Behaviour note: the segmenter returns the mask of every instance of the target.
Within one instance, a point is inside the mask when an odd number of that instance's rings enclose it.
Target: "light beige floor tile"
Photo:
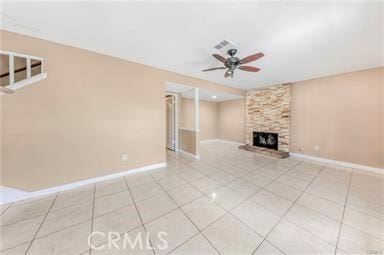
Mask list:
[[[170,190],[186,184],[188,183],[185,180],[178,176],[172,176],[174,177],[165,178],[158,181],[161,186],[166,190]]]
[[[95,218],[93,222],[93,233],[98,232],[105,233],[105,235],[96,235],[96,234],[92,236],[92,244],[96,246],[104,242],[108,241],[108,232],[114,232],[122,234],[128,232],[137,227],[141,225],[141,221],[134,205],[129,205],[123,208],[105,215]]]
[[[196,235],[169,254],[176,255],[197,255],[195,254],[202,255],[218,255],[217,251],[213,248],[211,244],[200,234]]]
[[[226,185],[226,186],[230,188],[241,195],[245,197],[249,197],[253,195],[257,192],[262,188],[252,183],[250,183],[242,179],[238,179]]]
[[[171,168],[165,168],[163,169],[159,169],[153,170],[149,173],[157,180],[161,180],[160,179],[172,177],[177,175],[177,172],[174,170],[169,169]]]
[[[223,208],[226,210],[229,210],[233,208],[239,204],[246,199],[246,198],[242,196],[238,193],[234,191],[227,187],[221,187],[206,195],[210,196],[210,199],[218,204]]]
[[[258,174],[255,172],[253,172],[248,174],[241,178],[244,180],[248,182],[252,183],[261,187],[265,187],[266,186],[274,180],[269,178],[268,178]]]
[[[302,229],[290,223],[283,219],[273,230],[269,236],[268,236],[267,240],[277,247],[286,254],[330,254],[334,254],[335,247],[331,245],[317,237]]]
[[[384,221],[372,216],[360,213],[348,208],[346,208],[344,214],[343,223],[347,224],[361,231],[371,235],[377,238],[384,240]]]
[[[267,190],[271,192],[281,196],[289,200],[294,201],[299,197],[302,192],[301,190],[297,189],[285,184],[276,181],[267,186],[266,189]]]
[[[338,247],[347,252],[353,254],[368,254],[368,252],[373,252],[369,254],[375,254],[374,251],[384,251],[384,241],[364,233],[345,224],[343,224],[341,230],[339,240]]]
[[[145,223],[168,212],[177,208],[177,206],[169,197],[166,193],[162,193],[162,194],[155,196],[145,200],[143,200],[137,203],[136,204],[143,221]]]
[[[340,205],[336,203],[327,200],[310,194],[306,192],[304,192],[301,196],[297,202],[299,204],[331,218],[338,221],[341,221],[342,216],[344,208]]]
[[[179,206],[181,206],[194,200],[203,195],[200,191],[191,185],[190,184],[186,184],[186,185],[176,188],[172,190],[168,191],[168,193],[174,200]]]
[[[315,174],[302,172],[294,169],[292,170],[291,170],[284,175],[289,176],[293,178],[307,182],[308,182],[312,181],[315,177]]]
[[[25,253],[27,250],[29,246],[30,242],[26,242],[28,243],[25,243],[16,247],[9,249],[0,253],[2,255],[25,255]]]
[[[44,199],[35,201],[27,203],[19,204],[20,205],[15,204],[13,205],[5,211],[3,215],[0,216],[0,219],[1,225],[6,225],[18,222],[27,219],[46,214],[48,210],[51,206],[54,199],[54,197]]]
[[[384,220],[384,186],[383,191],[378,194],[376,192],[372,192],[366,189],[362,189],[355,186],[350,186],[347,202],[347,207],[362,213],[370,215]]]
[[[308,186],[309,182],[294,178],[288,175],[284,175],[277,179],[277,181],[290,186],[297,189],[302,190],[303,190]]]
[[[182,207],[182,209],[188,216],[197,227],[201,230],[224,214],[225,214],[225,211],[218,206],[212,201],[205,197],[202,197]]]
[[[269,241],[264,240],[262,244],[259,246],[254,254],[255,255],[283,255],[283,253],[278,249],[268,242]]]
[[[266,190],[262,190],[250,198],[250,201],[254,202],[263,207],[278,215],[283,216],[284,214],[292,204],[293,202],[280,196],[270,192]]]
[[[314,211],[301,206],[296,204],[289,211],[286,215],[285,219],[299,226],[315,235],[328,242],[336,246],[340,226],[340,222],[334,220],[324,216]]]
[[[163,193],[164,191],[158,184],[154,183],[149,183],[151,184],[146,184],[131,188],[132,195],[134,200],[137,202],[141,200],[146,199],[159,194]]]
[[[209,165],[207,166],[206,166],[199,168],[199,172],[200,170],[203,174],[207,175],[212,174],[216,172],[221,171],[216,167],[211,166],[213,165]]]
[[[347,187],[336,185],[338,184],[331,184],[323,182],[318,182],[316,183],[312,183],[306,190],[306,192],[316,195],[321,197],[339,204],[343,206],[345,202],[347,193]]]
[[[32,243],[28,253],[30,255],[57,255],[80,254],[84,252],[89,248],[88,241],[88,237],[90,233],[91,229],[91,221],[88,221],[65,229],[34,240]]]
[[[208,176],[213,179],[223,185],[224,185],[236,179],[236,177],[227,173],[223,171],[220,171],[210,175]]]
[[[141,172],[143,173],[138,173],[125,176],[126,183],[127,183],[130,188],[136,187],[142,185],[155,182],[154,178],[148,173],[150,172]]]
[[[282,175],[284,172],[285,171],[274,170],[263,168],[258,169],[260,170],[254,171],[258,174],[263,176],[274,180],[275,179]]]
[[[227,214],[216,222],[204,230],[203,233],[205,235],[221,254],[251,254],[258,246],[262,242],[263,238],[255,233],[231,215]]]
[[[132,199],[130,195],[129,191],[123,191],[121,192],[116,193],[109,195],[103,196],[95,199],[94,217],[100,216],[101,215],[112,211],[133,203]]]
[[[93,203],[85,203],[79,205],[68,207],[55,211],[49,213],[46,218],[37,235],[37,237],[48,234],[79,223],[88,220],[92,217]]]
[[[108,242],[100,245],[96,247],[92,250],[91,254],[94,255],[153,255],[153,251],[151,246],[146,244],[150,243],[146,240],[149,240],[143,227],[139,227],[129,232],[124,234],[112,242]],[[136,242],[135,244],[135,240],[139,240]],[[111,245],[108,244],[111,243]]]
[[[94,186],[92,185],[91,185],[83,187],[70,190],[59,193],[51,209],[51,211],[83,203],[91,202],[93,200],[94,190]]]
[[[198,188],[200,191],[204,192],[208,192],[212,191],[221,186],[222,186],[221,184],[211,178],[207,177],[206,177],[199,179],[191,183],[194,187]]]
[[[195,169],[192,171],[191,171],[178,175],[182,178],[188,182],[191,182],[199,179],[205,177],[205,175],[201,172]]]
[[[238,178],[243,176],[249,173],[249,170],[244,169],[237,166],[233,166],[225,168],[222,170],[236,177],[238,177]]]
[[[100,197],[100,196],[112,194],[117,192],[127,190],[127,185],[124,178],[116,178],[118,179],[114,179],[97,183],[94,185],[96,186],[95,195],[96,197]]]
[[[232,214],[254,230],[261,235],[265,237],[268,232],[272,229],[275,224],[279,221],[280,217],[272,213],[266,209],[248,200],[243,203],[231,211]]]
[[[44,216],[40,216],[33,218],[9,225],[0,227],[0,232],[1,242],[0,249],[5,250],[17,246],[21,244],[32,240],[39,227],[43,220]]]
[[[152,245],[156,248],[156,254],[165,254],[174,249],[190,238],[198,232],[198,231],[185,215],[178,209],[155,220],[145,224],[147,231],[151,233],[150,237]],[[168,243],[165,249],[159,249],[159,245],[160,247],[164,244],[162,238]]]

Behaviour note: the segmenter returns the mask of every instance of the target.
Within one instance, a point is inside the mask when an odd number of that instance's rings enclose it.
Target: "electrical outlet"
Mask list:
[[[317,151],[321,150],[320,149],[319,145],[315,145],[315,150]]]
[[[126,162],[124,161],[128,161],[128,155],[126,154],[122,154],[121,157],[121,161]]]

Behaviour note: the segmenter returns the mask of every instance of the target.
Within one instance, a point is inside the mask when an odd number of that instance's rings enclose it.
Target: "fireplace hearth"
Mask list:
[[[278,150],[278,135],[277,133],[261,132],[255,132],[254,130],[253,135],[253,146],[261,147],[276,150]]]

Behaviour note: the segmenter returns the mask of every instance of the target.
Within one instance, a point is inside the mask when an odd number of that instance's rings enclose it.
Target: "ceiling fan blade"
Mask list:
[[[214,68],[211,68],[202,70],[202,72],[211,71],[215,70],[226,69],[226,67],[218,67]]]
[[[245,64],[256,60],[264,56],[265,55],[261,52],[254,54],[246,57],[240,60],[240,62],[241,64]]]
[[[260,69],[256,67],[250,66],[239,66],[239,69],[245,71],[252,72],[256,72],[260,71]]]
[[[216,58],[218,60],[223,63],[226,63],[227,59],[224,57],[218,54],[213,54],[212,56]]]

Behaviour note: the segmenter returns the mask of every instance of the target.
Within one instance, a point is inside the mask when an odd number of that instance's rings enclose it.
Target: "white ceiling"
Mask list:
[[[223,101],[233,100],[242,98],[242,97],[238,95],[221,92],[205,90],[206,89],[200,89],[198,90],[199,94],[199,99],[201,100],[218,102]],[[168,82],[166,84],[166,90],[167,92],[180,93],[183,97],[190,98],[194,98],[194,88],[190,86],[179,84]]]
[[[266,2],[221,2],[217,1],[205,2],[146,2],[7,2],[2,2],[2,28],[107,54],[243,89],[301,80],[375,67],[384,66],[384,2],[338,2],[334,1],[310,2],[290,2],[286,1]],[[223,70],[203,73],[199,70],[206,68],[220,66],[219,62],[210,56],[214,51],[214,46],[225,38],[235,42],[239,51],[237,56],[241,57],[261,51],[266,56],[252,64],[262,69],[259,73],[236,71],[234,79],[223,79]]]

